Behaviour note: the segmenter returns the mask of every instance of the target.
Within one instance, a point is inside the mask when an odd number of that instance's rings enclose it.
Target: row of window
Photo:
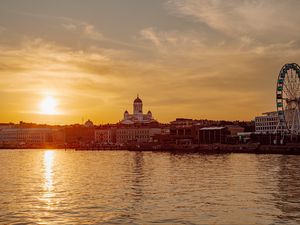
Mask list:
[[[119,130],[121,131],[117,131],[117,134],[149,134],[149,130]]]
[[[106,138],[110,136],[110,135],[96,134],[95,137],[98,138]]]
[[[46,141],[40,140],[22,140],[12,139],[14,140],[9,139],[5,139],[1,140],[0,138],[0,141],[7,142],[21,142],[30,143],[28,144],[33,143],[43,143]]]
[[[132,136],[126,135],[121,135],[116,138],[118,139],[130,139],[131,140],[143,138],[149,138],[149,136],[139,135]]]
[[[34,140],[39,139],[39,140],[44,139],[44,136],[16,136],[13,135],[9,136],[0,136],[0,139],[7,140],[32,140],[30,139]]]
[[[256,124],[254,124],[258,127],[259,126],[268,126],[277,125],[278,123],[278,121],[274,122],[256,122]]]
[[[268,130],[271,131],[275,131],[276,129],[276,127],[279,131],[280,130],[284,128],[281,126],[280,126],[277,128],[277,126],[271,126],[267,127],[256,127],[256,131],[264,131]]]
[[[263,122],[274,121],[278,122],[278,117],[277,116],[275,117],[271,117],[267,116],[265,117],[257,117],[255,118],[255,122]]]

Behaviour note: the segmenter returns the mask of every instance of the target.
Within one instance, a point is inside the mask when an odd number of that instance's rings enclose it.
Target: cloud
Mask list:
[[[153,55],[151,62],[159,67],[153,71],[153,74],[160,73],[159,82],[159,96],[151,97],[151,102],[155,107],[162,108],[167,108],[164,106],[177,105],[176,111],[177,115],[184,115],[183,111],[185,110],[190,112],[195,111],[201,112],[202,116],[210,118],[225,118],[241,118],[241,115],[245,115],[249,118],[264,111],[273,110],[275,106],[274,101],[274,88],[280,67],[286,62],[297,61],[300,56],[299,42],[292,40],[273,40],[269,41],[257,40],[257,37],[245,34],[228,38],[225,34],[223,41],[209,38],[210,33],[205,33],[196,29],[191,31],[187,29],[183,32],[179,30],[170,30],[148,27],[139,32],[141,36],[141,41],[151,41],[153,47],[151,51]],[[215,109],[225,109],[219,111]]]
[[[91,24],[84,22],[75,21],[70,19],[62,18],[62,20],[64,20],[68,23],[62,23],[62,27],[68,31],[72,32],[76,32],[80,35],[91,40],[99,41],[104,39],[103,34],[97,30],[95,26]]]
[[[100,76],[105,76],[108,70],[104,68],[109,68],[112,64],[111,59],[107,56],[103,55],[99,52],[90,52],[76,51],[66,47],[60,46],[52,42],[49,42],[39,38],[33,39],[25,39],[20,46],[8,47],[0,46],[1,51],[0,54],[1,64],[0,62],[1,87],[9,87],[13,89],[19,89],[20,85],[26,87],[32,87],[33,92],[37,87],[41,88],[46,86],[50,87],[63,89],[64,86],[71,86],[79,81],[87,84],[90,82],[101,83],[105,79]],[[87,72],[89,67],[91,64],[99,68],[103,68],[100,70]]]
[[[204,48],[205,38],[198,33],[193,31],[187,31],[183,33],[177,30],[160,30],[150,27],[142,29],[139,33],[140,35],[139,41],[150,41],[156,48],[150,48],[150,50],[167,55],[188,55],[193,50],[199,50]]]
[[[115,121],[121,114],[116,107],[123,105],[120,109],[122,111],[126,104],[131,102],[131,98],[138,92],[149,93],[159,79],[158,77],[155,81],[152,78],[157,75],[161,68],[152,64],[152,62],[146,63],[127,52],[119,50],[92,47],[85,51],[81,50],[75,50],[41,38],[25,38],[21,43],[12,46],[4,45],[0,45],[0,96],[12,95],[13,96],[2,101],[1,105],[12,104],[11,100],[21,98],[23,103],[25,101],[20,96],[26,96],[34,100],[23,105],[16,102],[13,107],[6,107],[7,109],[20,108],[24,111],[36,111],[25,108],[33,105],[39,96],[49,91],[56,93],[57,97],[63,100],[62,104],[67,110],[73,113],[80,113],[87,111],[94,112],[96,106],[98,112],[102,110],[107,111],[106,116],[116,115],[109,121]],[[77,112],[73,108],[79,109]],[[90,103],[89,107],[86,103]]]
[[[123,111],[131,106],[132,100],[137,92],[145,101],[145,107],[149,107],[153,112],[155,117],[162,121],[168,121],[177,116],[217,119],[244,119],[253,117],[253,113],[268,110],[272,107],[273,91],[278,70],[277,65],[282,63],[282,55],[274,57],[273,53],[269,56],[265,52],[257,58],[253,57],[256,53],[229,52],[222,48],[212,49],[201,41],[193,44],[198,38],[197,33],[181,33],[173,30],[169,31],[161,31],[153,29],[154,34],[158,38],[162,47],[168,50],[162,54],[158,53],[152,58],[140,57],[140,55],[114,49],[92,47],[88,50],[75,50],[41,38],[29,39],[24,39],[20,45],[8,46],[0,46],[0,91],[1,96],[15,96],[3,100],[1,104],[4,108],[13,109],[4,105],[16,103],[16,108],[20,107],[24,111],[34,111],[26,106],[32,106],[45,91],[52,90],[61,101],[61,107],[73,116],[87,112],[93,112],[97,118],[101,117],[105,121],[118,121]],[[277,45],[271,48],[277,51],[290,47]],[[261,99],[263,95],[269,104],[263,105]],[[245,45],[251,44],[251,40],[244,39]],[[19,101],[26,102],[25,106],[19,105]],[[26,96],[33,101],[22,100]],[[174,114],[168,114],[171,106]],[[270,80],[274,80],[274,85],[270,84]],[[251,104],[251,110],[246,107]],[[156,48],[152,48],[154,54]],[[294,58],[300,56],[295,54]],[[295,43],[290,43],[292,47]]]
[[[157,47],[161,45],[161,43],[160,39],[157,35],[153,28],[149,27],[150,28],[146,28],[140,31],[141,36],[146,40],[148,40],[155,44]]]
[[[297,12],[300,7],[300,2],[296,0],[217,0],[169,0],[167,3],[167,7],[173,15],[191,18],[207,25],[212,29],[220,31],[229,36],[244,35],[253,35],[254,37],[263,39],[265,35],[273,34],[272,41],[280,40],[283,41],[292,38],[296,38],[300,30],[298,23],[300,20],[300,14]]]
[[[170,13],[180,18],[169,17],[164,23],[157,24],[141,21],[137,27],[122,30],[112,23],[110,29],[102,29],[95,21],[90,23],[67,18],[45,18],[45,23],[51,21],[55,24],[47,27],[47,39],[38,38],[40,29],[34,33],[23,33],[16,38],[14,43],[4,36],[0,44],[0,86],[1,108],[7,111],[2,113],[8,117],[14,108],[9,105],[14,104],[16,110],[31,111],[25,107],[32,106],[45,91],[53,90],[61,100],[62,108],[69,111],[70,118],[80,118],[88,112],[103,121],[116,122],[121,118],[124,110],[132,107],[132,100],[138,92],[144,100],[145,108],[150,108],[156,118],[163,122],[171,121],[177,116],[216,119],[251,119],[260,112],[272,110],[275,106],[274,93],[278,72],[283,63],[300,60],[300,50],[299,29],[296,23],[299,16],[287,3],[299,4],[293,0],[279,1],[273,0],[275,6],[271,6],[271,1],[222,0],[168,0],[167,7]],[[280,15],[278,21],[273,19],[278,17],[278,11]],[[14,117],[20,119],[15,112]]]
[[[62,25],[66,30],[71,31],[76,31],[78,29],[76,25],[71,23],[65,23],[67,24],[62,24]]]
[[[100,32],[97,31],[93,25],[89,24],[84,24],[83,27],[83,31],[85,36],[93,40],[100,40],[104,37],[103,36]]]
[[[275,64],[270,61],[279,62],[280,67],[284,62],[295,61],[300,54],[300,37],[299,39],[300,28],[297,23],[300,19],[300,14],[296,11],[300,6],[300,2],[296,0],[290,0],[286,1],[282,0],[206,0],[167,0],[166,7],[170,13],[187,21],[194,20],[183,29],[170,29],[154,27],[146,27],[139,32],[140,38],[145,44],[151,42],[155,48],[150,50],[156,59],[156,63],[160,63],[165,70],[169,71],[173,68],[176,68],[176,74],[184,76],[186,80],[190,80],[184,74],[195,76],[197,81],[205,74],[211,78],[202,82],[209,85],[209,80],[216,81],[223,76],[229,78],[236,73],[232,68],[231,64],[239,64],[243,65],[242,71],[247,71],[249,67],[254,67],[264,59],[267,67]],[[243,73],[240,73],[241,79],[245,80]],[[198,82],[188,84],[192,87]],[[235,86],[233,82],[227,86]],[[207,72],[210,67],[213,70]],[[223,68],[220,74],[219,68]],[[173,73],[172,78],[176,80]],[[220,83],[215,82],[216,86]],[[253,88],[260,86],[254,85]],[[216,77],[214,73],[218,73]]]

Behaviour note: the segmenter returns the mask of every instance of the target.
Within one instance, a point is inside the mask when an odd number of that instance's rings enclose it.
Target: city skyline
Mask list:
[[[300,89],[300,0],[0,0],[0,207],[0,224],[218,224],[222,225],[235,224],[297,224],[300,220]]]
[[[0,122],[17,122],[21,121],[54,124],[69,124],[81,122],[82,118],[90,119],[96,123],[115,123],[122,119],[125,109],[131,109],[132,102],[138,92],[145,103],[145,111],[151,108],[158,122],[168,122],[180,117],[220,120],[251,120],[263,112],[275,110],[276,106],[275,97],[276,82],[279,70],[287,62],[298,62],[300,57],[300,40],[298,36],[300,29],[297,23],[300,19],[297,10],[300,6],[300,2],[296,0],[228,1],[182,0],[148,1],[135,0],[113,1],[109,0],[95,1],[64,0],[44,1],[29,0],[23,1],[5,0],[0,2],[0,85],[1,111]]]

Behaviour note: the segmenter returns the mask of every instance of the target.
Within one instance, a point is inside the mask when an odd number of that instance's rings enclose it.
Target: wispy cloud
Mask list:
[[[272,39],[274,41],[289,38],[296,38],[300,30],[298,23],[300,19],[300,14],[297,12],[300,7],[300,2],[297,0],[245,0],[225,0],[170,0],[166,3],[168,8],[174,15],[189,17],[207,25],[213,29],[223,32],[228,36],[243,35],[251,35],[257,38],[263,39],[265,35],[273,34]]]
[[[78,26],[72,23],[63,23],[62,25],[66,30],[71,31],[76,31],[78,28]]]
[[[96,40],[99,41],[104,39],[103,34],[96,29],[94,25],[88,23],[82,22],[71,21],[67,23],[63,23],[62,26],[67,30],[72,32],[76,32],[80,35],[84,37],[92,40]]]
[[[146,28],[140,31],[140,33],[143,38],[152,42],[157,46],[159,47],[161,44],[160,38],[157,35],[153,28],[149,27],[150,28]]]
[[[150,48],[150,50],[154,50],[158,53],[161,53],[170,55],[187,55],[191,53],[190,49],[191,50],[198,50],[202,49],[203,51],[205,39],[195,32],[191,31],[187,31],[183,33],[176,30],[161,30],[150,27],[140,30],[140,40],[145,41],[150,41],[156,48]]]

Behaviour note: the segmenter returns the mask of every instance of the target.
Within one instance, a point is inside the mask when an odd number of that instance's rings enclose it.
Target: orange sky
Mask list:
[[[48,1],[28,0],[24,1],[10,0],[1,0],[0,5],[0,106],[1,110],[0,122],[16,122],[21,121],[57,124],[79,123],[89,118],[97,123],[114,123],[122,119],[124,110],[132,111],[132,103],[138,92],[144,103],[144,111],[151,109],[154,117],[161,122],[168,122],[178,117],[205,119],[250,120],[260,113],[275,110],[275,89],[277,76],[283,64],[291,62],[300,63],[300,38],[299,15],[300,1],[296,0],[243,0],[210,1],[200,0],[125,0],[121,1],[113,0],[54,0]],[[42,105],[46,98],[54,98],[55,115],[48,115]]]

